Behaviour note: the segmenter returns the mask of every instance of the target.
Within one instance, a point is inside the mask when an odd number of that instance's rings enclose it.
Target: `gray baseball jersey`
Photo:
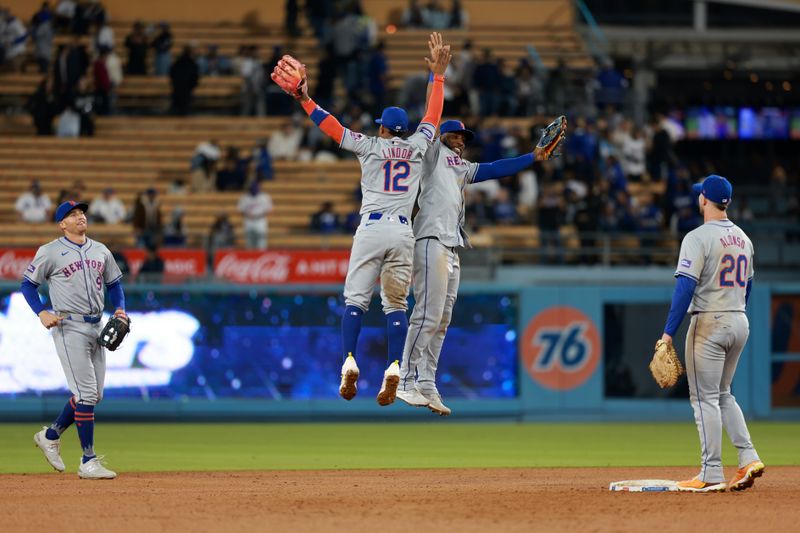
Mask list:
[[[746,283],[753,278],[753,247],[751,241],[743,231],[729,220],[720,220],[706,223],[687,234],[682,243],[677,268],[675,275],[685,275],[696,281],[697,285],[689,312],[700,312],[745,311]]]
[[[464,228],[465,213],[464,190],[465,186],[473,182],[480,164],[462,159],[459,155],[437,139],[425,155],[424,160],[423,174],[418,201],[419,211],[414,221],[414,233],[416,238],[436,237],[443,244],[448,247],[469,246],[469,240]]]
[[[356,154],[362,169],[361,185],[363,197],[360,213],[365,214],[376,212],[401,215],[410,218],[414,203],[416,199],[422,172],[422,160],[432,141],[435,134],[435,128],[433,124],[422,122],[414,133],[406,139],[395,137],[390,139],[368,136],[345,129],[340,147]]]
[[[102,328],[100,321],[104,306],[105,286],[121,279],[122,275],[110,251],[101,243],[87,238],[86,243],[80,246],[62,237],[38,248],[34,261],[27,268],[24,277],[36,285],[48,282],[50,299],[55,313],[66,318],[53,329],[53,339],[71,391],[80,403],[94,405],[102,399],[105,371],[105,352],[96,340]]]
[[[682,244],[676,274],[691,277],[697,283],[690,309],[692,316],[685,344],[686,366],[691,401],[701,443],[701,468],[699,479],[708,483],[725,482],[722,461],[722,431],[724,426],[738,453],[738,466],[742,467],[760,459],[753,445],[742,411],[731,393],[731,385],[739,359],[749,335],[749,324],[745,312],[747,283],[753,276],[753,246],[746,234],[728,219],[708,222],[686,235]]]

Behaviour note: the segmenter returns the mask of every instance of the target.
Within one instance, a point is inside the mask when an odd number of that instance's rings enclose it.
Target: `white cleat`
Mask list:
[[[397,398],[403,401],[409,405],[415,407],[426,407],[430,403],[428,399],[419,392],[415,387],[410,390],[406,391],[398,390],[396,394]]]
[[[60,472],[65,472],[65,466],[60,454],[60,439],[50,440],[46,438],[47,427],[43,427],[42,430],[36,433],[33,438],[35,444],[43,453],[48,463],[56,470]]]
[[[357,382],[360,374],[354,358],[352,355],[348,355],[343,364],[341,372],[341,380],[339,393],[342,398],[349,401],[357,395]]]
[[[441,395],[437,394],[425,395],[429,402],[427,406],[430,410],[442,416],[449,416],[452,412],[450,408],[443,404]]]
[[[103,456],[97,456],[84,463],[82,461],[82,457],[78,470],[78,474],[81,479],[113,479],[117,477],[116,473],[106,468],[102,463]]]
[[[385,406],[392,404],[395,400],[400,379],[400,371],[398,361],[393,361],[386,370],[385,369],[381,390],[377,396],[378,405]]]

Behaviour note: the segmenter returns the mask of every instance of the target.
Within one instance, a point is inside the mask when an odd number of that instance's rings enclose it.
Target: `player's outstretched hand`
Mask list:
[[[269,77],[288,94],[297,100],[302,101],[308,100],[308,85],[305,65],[290,55],[284,55],[278,62]]]
[[[45,310],[42,310],[39,314],[40,321],[45,328],[49,329],[59,324],[64,318],[56,315]]]
[[[441,34],[437,32],[433,32],[430,36],[428,45],[431,57],[429,58],[426,57],[425,60],[429,68],[434,75],[442,75],[444,74],[451,59],[450,45],[443,44],[443,40]]]

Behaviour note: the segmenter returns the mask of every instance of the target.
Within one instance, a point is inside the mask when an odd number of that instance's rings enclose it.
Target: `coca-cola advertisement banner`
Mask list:
[[[158,255],[164,262],[164,276],[174,280],[178,280],[193,277],[204,276],[206,272],[207,256],[205,251],[201,249],[178,249],[164,248],[157,251]],[[141,249],[125,249],[123,253],[128,262],[132,277],[138,275],[146,258],[146,251]]]
[[[158,254],[164,262],[164,277],[173,280],[178,280],[196,276],[204,276],[206,272],[206,252],[201,249],[173,249],[165,248],[158,251]],[[23,273],[36,254],[36,248],[0,248],[0,280],[21,280]],[[132,276],[136,276],[141,268],[146,256],[146,251],[139,249],[127,249],[122,252],[128,261]]]
[[[343,283],[347,274],[349,259],[349,250],[279,250],[261,251],[239,250],[225,250],[216,252],[214,259],[214,273],[216,277],[236,283],[255,284],[312,283]]]

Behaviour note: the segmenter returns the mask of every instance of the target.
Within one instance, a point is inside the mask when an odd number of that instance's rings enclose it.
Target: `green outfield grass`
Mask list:
[[[135,424],[108,423],[98,425],[96,433],[96,451],[107,456],[110,467],[122,471],[183,471],[228,470],[399,468],[609,466],[688,466],[698,464],[699,444],[694,424],[689,423],[624,424],[620,423],[563,423],[533,424],[455,423],[263,424]],[[35,473],[52,471],[31,441],[37,424],[0,424],[0,473]],[[800,465],[800,423],[777,423],[763,422],[750,424],[751,434],[763,460],[769,465]],[[70,428],[63,438],[62,454],[70,472],[75,469],[80,453],[75,428]],[[723,457],[726,465],[736,465],[735,452],[727,442]]]

